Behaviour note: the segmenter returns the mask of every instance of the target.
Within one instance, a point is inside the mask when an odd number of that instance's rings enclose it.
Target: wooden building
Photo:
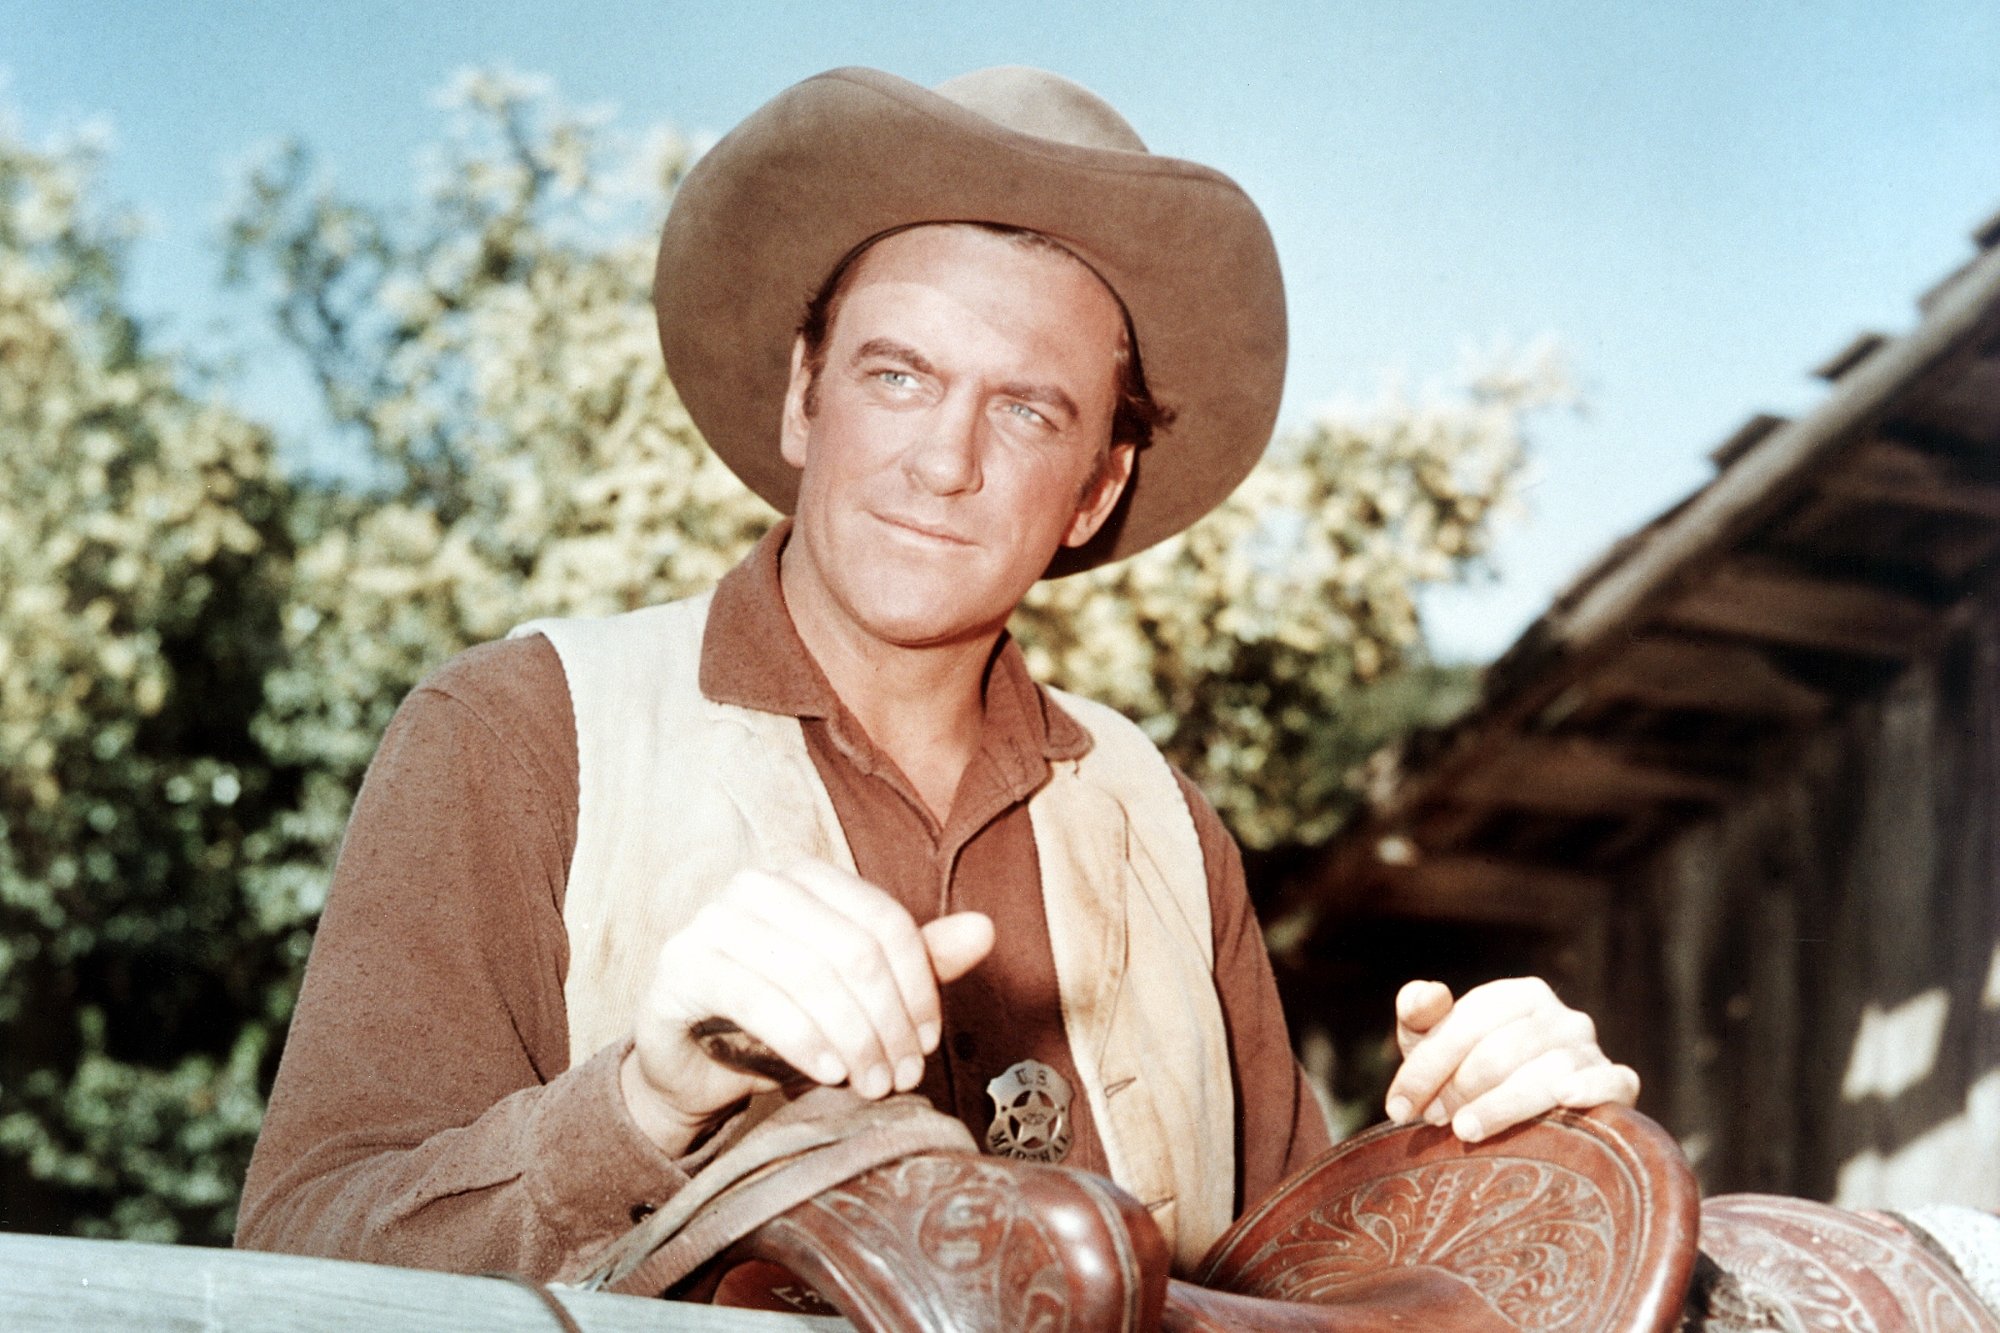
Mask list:
[[[1817,372],[1832,385],[1816,410],[1794,421],[1759,415],[1713,452],[1717,473],[1702,489],[1610,550],[1487,672],[1476,708],[1445,732],[1416,738],[1379,777],[1367,812],[1295,886],[1294,905],[1361,920],[1362,948],[1345,953],[1327,930],[1306,947],[1314,958],[1417,960],[1388,945],[1414,920],[1444,934],[1463,980],[1504,967],[1545,967],[1568,999],[1598,1014],[1606,1046],[1641,1069],[1645,1108],[1680,1137],[1709,1190],[1773,1190],[1861,1205],[1945,1201],[2000,1207],[2000,355],[2000,216],[1976,233],[1977,254],[1920,299],[1917,325],[1903,337],[1863,336]]]

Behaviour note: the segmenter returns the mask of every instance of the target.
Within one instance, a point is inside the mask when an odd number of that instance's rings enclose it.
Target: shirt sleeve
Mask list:
[[[509,1270],[544,1279],[575,1270],[580,1260],[672,1194],[688,1177],[629,1118],[617,1080],[624,1047],[612,1046],[570,1068],[562,985],[568,950],[561,909],[576,821],[575,741],[566,684],[553,648],[538,638],[486,646],[456,659],[407,698],[388,730],[356,800],[242,1198],[238,1246],[456,1271]]]
[[[1331,1137],[1322,1112],[1294,1055],[1262,931],[1249,899],[1240,850],[1220,818],[1188,777],[1177,772],[1198,832],[1208,877],[1214,950],[1214,969],[1235,1080],[1236,1106],[1236,1208],[1238,1215],[1331,1146]]]

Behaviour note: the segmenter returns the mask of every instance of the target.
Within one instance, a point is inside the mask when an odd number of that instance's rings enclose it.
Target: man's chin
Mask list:
[[[928,648],[991,639],[1005,625],[1006,615],[982,616],[961,589],[946,583],[921,595],[902,597],[872,597],[856,608],[866,631],[884,643],[903,648]]]

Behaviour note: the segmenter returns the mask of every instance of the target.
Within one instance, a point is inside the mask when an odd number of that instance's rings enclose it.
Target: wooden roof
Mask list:
[[[1305,902],[1403,915],[1555,924],[1601,902],[1619,872],[1679,828],[1738,797],[1842,703],[1878,690],[1949,631],[1969,595],[1993,577],[2000,548],[2000,215],[1975,232],[1976,255],[1919,299],[1919,323],[1903,337],[1862,336],[1817,370],[1833,387],[1814,412],[1795,420],[1756,415],[1712,453],[1718,472],[1703,488],[1606,552],[1486,673],[1479,703],[1450,729],[1416,737],[1374,774],[1369,805],[1299,886]]]

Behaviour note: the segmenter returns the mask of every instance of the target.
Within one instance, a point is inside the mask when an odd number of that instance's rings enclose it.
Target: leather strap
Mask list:
[[[961,1122],[938,1112],[920,1097],[905,1094],[872,1103],[844,1087],[814,1087],[749,1127],[723,1148],[668,1202],[600,1252],[590,1269],[570,1285],[586,1290],[606,1288],[628,1294],[659,1295],[757,1227],[821,1192],[891,1160],[931,1152],[977,1153],[972,1138]]]

